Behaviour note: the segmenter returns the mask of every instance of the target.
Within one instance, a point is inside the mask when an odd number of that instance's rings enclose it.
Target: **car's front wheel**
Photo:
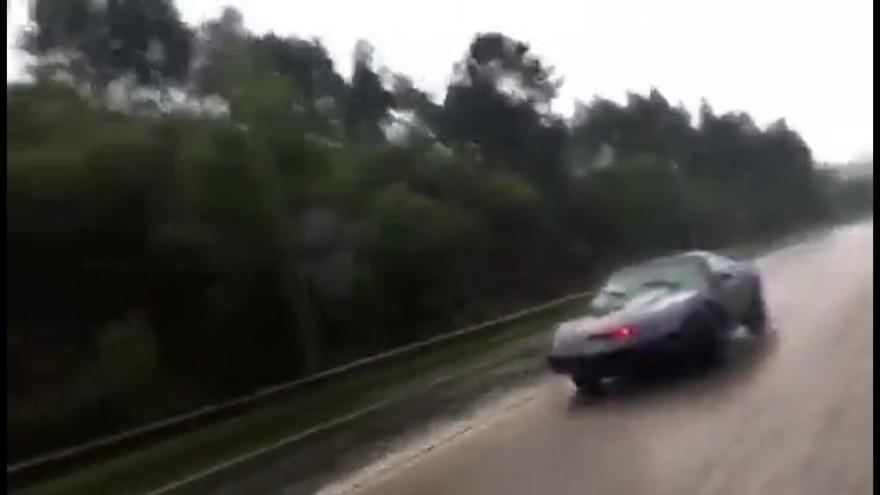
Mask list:
[[[768,325],[766,310],[766,306],[760,286],[755,288],[751,304],[743,322],[748,329],[750,333],[756,336],[763,336],[767,333]]]
[[[690,315],[683,325],[683,334],[687,336],[694,361],[701,364],[713,365],[723,363],[728,358],[728,332],[730,325],[730,318],[719,308],[713,305],[707,305],[700,310]]]

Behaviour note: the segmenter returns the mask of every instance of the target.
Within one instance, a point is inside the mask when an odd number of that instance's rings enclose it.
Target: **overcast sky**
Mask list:
[[[376,62],[412,77],[421,87],[441,97],[450,72],[476,32],[499,31],[525,42],[566,80],[554,109],[569,115],[576,99],[589,100],[596,94],[623,102],[626,91],[646,92],[654,85],[673,103],[682,101],[694,114],[702,97],[706,97],[717,111],[746,110],[762,125],[782,116],[805,137],[818,160],[843,161],[873,149],[873,0],[742,0],[722,2],[703,0],[548,0],[517,2],[510,0],[448,0],[441,2],[402,0],[313,0],[176,0],[184,20],[194,25],[218,15],[224,5],[235,6],[243,13],[246,25],[253,31],[321,38],[344,75],[349,75],[352,49],[357,38],[368,39],[376,48]],[[13,0],[9,17],[15,26],[23,25],[27,16],[24,0]],[[7,79],[22,74],[22,56],[11,56],[7,69]]]

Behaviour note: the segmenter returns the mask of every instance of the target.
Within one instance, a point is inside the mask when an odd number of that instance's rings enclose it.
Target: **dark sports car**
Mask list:
[[[618,271],[612,275],[591,302],[588,315],[559,324],[555,332],[552,349],[547,361],[554,371],[571,376],[578,389],[590,393],[600,393],[603,378],[620,375],[640,366],[650,357],[671,355],[708,362],[723,360],[730,333],[741,323],[757,336],[765,334],[766,314],[760,274],[752,263],[735,261],[709,252],[695,251],[649,261]]]

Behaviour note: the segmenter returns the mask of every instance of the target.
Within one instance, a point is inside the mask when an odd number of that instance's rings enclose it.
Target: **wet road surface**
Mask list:
[[[776,332],[764,343],[745,336],[736,339],[733,359],[727,366],[710,372],[666,371],[653,377],[623,383],[603,400],[580,398],[566,378],[546,376],[528,391],[528,399],[457,436],[377,475],[360,479],[347,492],[384,495],[481,494],[817,494],[864,494],[873,493],[873,220],[840,228],[827,235],[767,255],[757,260],[764,277],[766,298]]]

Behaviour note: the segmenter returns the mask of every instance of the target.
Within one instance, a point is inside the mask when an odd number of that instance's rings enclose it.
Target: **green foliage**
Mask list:
[[[110,323],[97,337],[96,344],[98,357],[97,370],[106,384],[109,397],[119,407],[130,408],[131,413],[154,410],[156,401],[161,401],[162,389],[161,366],[153,332],[141,316],[131,313],[119,321]]]

